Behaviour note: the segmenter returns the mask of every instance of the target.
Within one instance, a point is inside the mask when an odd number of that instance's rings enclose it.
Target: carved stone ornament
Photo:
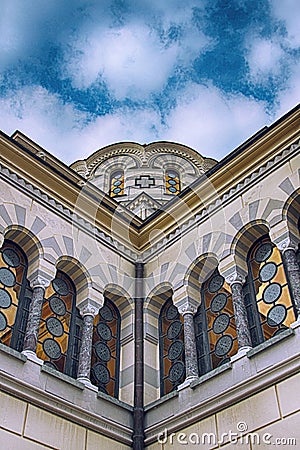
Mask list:
[[[101,306],[94,301],[90,299],[87,299],[82,302],[82,303],[78,305],[78,308],[82,317],[89,315],[95,317],[97,314]]]
[[[286,238],[279,240],[281,239],[277,239],[276,242],[274,242],[278,249],[282,252],[287,251],[285,250],[291,249],[295,251],[297,250],[297,244],[293,242],[290,238],[291,237],[286,237]]]
[[[46,278],[42,276],[38,276],[30,280],[30,285],[33,289],[39,287],[46,289],[50,284],[51,280]]]
[[[198,306],[194,305],[190,303],[185,303],[185,304],[178,306],[178,310],[181,315],[184,316],[186,314],[193,314],[193,315],[197,312]]]
[[[226,282],[231,286],[231,285],[235,283],[244,284],[245,282],[245,276],[241,274],[237,271],[234,271],[233,273],[225,277]]]

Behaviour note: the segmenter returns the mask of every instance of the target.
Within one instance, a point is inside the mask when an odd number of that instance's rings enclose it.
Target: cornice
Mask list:
[[[113,247],[118,253],[131,262],[136,261],[136,252],[122,244],[97,227],[92,225],[90,221],[85,219],[74,212],[69,208],[66,207],[61,203],[38,188],[0,163],[0,177],[11,184],[16,187],[21,191],[25,193],[36,201],[49,209],[59,216],[71,223],[104,245],[109,248]]]

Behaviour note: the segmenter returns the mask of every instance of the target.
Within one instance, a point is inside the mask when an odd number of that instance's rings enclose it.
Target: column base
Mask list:
[[[295,329],[300,327],[300,316],[299,316],[296,321],[290,324],[290,327],[291,329]]]
[[[98,390],[97,386],[93,385],[90,380],[89,378],[85,377],[79,377],[75,380],[85,385],[85,387],[86,387],[96,392],[98,392]]]
[[[252,348],[251,346],[244,346],[239,349],[237,353],[230,358],[230,361],[233,362],[237,360],[238,360],[246,355]]]
[[[26,356],[28,360],[32,361],[42,366],[44,363],[45,362],[41,359],[37,357],[36,353],[30,350],[24,350],[20,353]]]
[[[198,376],[190,376],[186,378],[184,382],[177,387],[178,392],[179,391],[185,389],[187,387],[189,387],[192,382],[198,379]]]

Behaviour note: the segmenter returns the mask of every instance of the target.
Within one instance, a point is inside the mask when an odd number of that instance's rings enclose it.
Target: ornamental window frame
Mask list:
[[[254,347],[287,329],[296,319],[296,310],[289,285],[289,281],[282,257],[278,248],[271,241],[268,235],[264,235],[256,240],[251,247],[247,255],[247,260],[248,274],[243,289],[243,294],[248,320],[250,334],[253,347]]]
[[[30,304],[32,299],[32,289],[27,278],[28,266],[28,260],[26,254],[19,245],[12,241],[5,239],[0,251],[0,269],[4,279],[0,283],[0,305],[0,322],[1,326],[0,337],[0,342],[20,352],[23,350],[24,341],[27,323],[28,321]]]
[[[125,194],[125,184],[124,169],[122,168],[117,168],[119,169],[114,169],[111,173],[109,179],[109,194],[112,198],[124,196]]]
[[[76,288],[72,280],[65,272],[58,270],[55,277],[45,291],[38,337],[36,354],[40,359],[44,360],[44,364],[73,378],[77,377],[83,321],[78,308],[76,306]]]
[[[172,167],[169,167],[165,169],[165,188],[166,194],[171,195],[176,195],[180,194],[181,190],[181,176],[179,170],[176,169]]]
[[[97,386],[99,391],[112,397],[119,398],[120,368],[120,357],[121,343],[120,339],[121,327],[121,316],[118,307],[112,301],[105,297],[104,305],[99,310],[99,314],[94,318],[92,345],[91,368],[90,378],[93,385]],[[103,382],[106,375],[108,378],[108,383]],[[99,377],[102,373],[103,379],[102,384]],[[99,373],[98,378],[96,371]]]
[[[172,297],[171,297],[162,305],[159,316],[159,350],[160,372],[160,393],[161,397],[175,390],[185,379],[185,365],[184,342],[184,337],[183,318],[179,313],[176,306],[173,304]],[[182,371],[182,375],[177,380],[175,372],[173,381],[172,378],[173,371],[178,373],[178,369]],[[170,358],[170,351],[172,351],[172,347],[173,345],[174,355]],[[177,326],[179,321],[181,325],[180,330]],[[174,328],[174,332],[172,331],[172,327]],[[179,343],[181,344],[179,349]]]
[[[199,375],[201,376],[222,365],[230,361],[230,357],[234,355],[238,350],[238,346],[235,319],[231,291],[223,276],[219,272],[216,268],[213,273],[209,276],[201,286],[201,302],[194,317],[194,323]]]

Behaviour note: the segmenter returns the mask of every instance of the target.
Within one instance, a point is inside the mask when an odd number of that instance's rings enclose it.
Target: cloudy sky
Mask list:
[[[298,103],[300,95],[300,2],[295,0],[0,0],[0,128],[9,135],[18,129],[68,164],[87,156],[98,148],[119,141],[135,141],[143,144],[159,140],[177,141],[192,147],[204,155],[220,159],[262,127],[271,123]]]

